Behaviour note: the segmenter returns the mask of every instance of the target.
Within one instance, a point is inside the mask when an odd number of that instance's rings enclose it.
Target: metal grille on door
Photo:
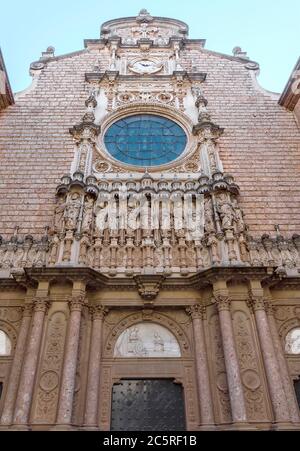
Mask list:
[[[146,379],[142,380],[122,380],[120,383],[113,385],[111,431],[185,431],[185,415],[183,393],[182,386],[173,382],[173,380],[163,379]]]

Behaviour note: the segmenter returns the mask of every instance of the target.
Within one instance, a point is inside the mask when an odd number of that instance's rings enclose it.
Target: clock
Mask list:
[[[162,69],[163,63],[148,59],[142,59],[140,60],[136,60],[130,63],[128,67],[133,72],[140,74],[152,74],[158,72]]]

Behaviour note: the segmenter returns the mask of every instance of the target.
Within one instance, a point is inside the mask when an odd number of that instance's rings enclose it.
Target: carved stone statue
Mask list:
[[[88,197],[85,202],[84,209],[83,219],[82,226],[82,231],[85,232],[90,232],[91,227],[93,220],[93,213],[94,201],[92,197]]]
[[[60,196],[57,200],[57,204],[55,209],[54,218],[54,230],[55,232],[59,232],[62,231],[63,225],[64,212],[65,210],[66,204],[65,197]]]
[[[234,221],[236,224],[236,231],[239,233],[241,233],[246,230],[245,229],[244,215],[237,202],[235,198],[233,205],[234,213]]]
[[[212,201],[211,198],[206,198],[205,201],[204,209],[205,221],[205,231],[209,233],[214,232],[215,232],[214,216],[213,215]]]
[[[228,203],[223,203],[218,205],[218,212],[220,216],[222,223],[222,229],[226,231],[226,230],[230,230],[233,228],[234,212],[232,206]]]
[[[80,195],[77,193],[73,193],[67,203],[64,214],[64,219],[65,229],[68,230],[75,230],[76,228],[79,215],[80,211],[81,205]]]

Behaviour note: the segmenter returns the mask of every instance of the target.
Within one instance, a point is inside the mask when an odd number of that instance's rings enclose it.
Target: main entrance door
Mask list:
[[[119,383],[113,386],[112,401],[112,410],[111,431],[185,431],[185,412],[182,386],[173,382],[173,380],[163,379],[133,379],[131,380],[123,380]]]

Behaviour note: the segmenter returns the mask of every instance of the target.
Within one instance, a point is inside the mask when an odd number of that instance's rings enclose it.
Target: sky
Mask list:
[[[215,51],[231,55],[234,47],[239,46],[248,53],[249,57],[260,64],[261,70],[259,81],[264,88],[274,92],[282,92],[300,54],[299,22],[300,12],[300,0],[143,0],[113,0],[109,1],[93,0],[0,0],[0,42],[13,91],[18,92],[30,85],[29,68],[30,63],[39,59],[41,52],[51,45],[56,48],[56,56],[83,49],[83,40],[99,38],[101,24],[108,20],[121,17],[136,16],[142,8],[147,8],[152,15],[180,19],[189,25],[191,38],[207,39],[206,48]]]

